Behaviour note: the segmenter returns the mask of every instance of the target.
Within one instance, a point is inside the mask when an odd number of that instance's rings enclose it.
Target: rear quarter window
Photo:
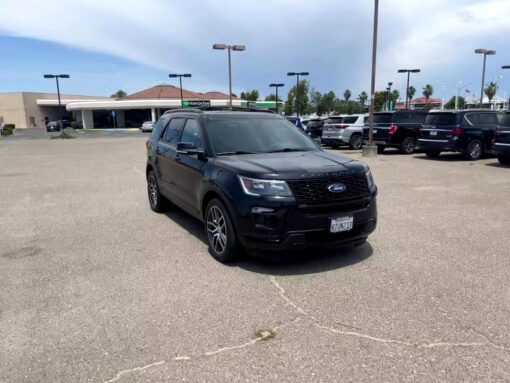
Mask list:
[[[500,122],[501,126],[508,127],[510,127],[510,113],[507,113],[500,116]]]
[[[344,117],[343,122],[343,123],[348,124],[352,124],[357,123],[355,122],[359,119],[358,118],[357,116],[353,116],[351,117]]]
[[[392,121],[392,113],[375,113],[373,117],[374,121],[374,123],[391,123]]]
[[[468,127],[473,126],[479,125],[481,124],[480,119],[480,114],[478,113],[469,113],[464,116],[464,121],[465,123],[463,125]]]
[[[481,125],[483,125],[496,126],[498,123],[498,119],[496,113],[482,113],[480,116]]]

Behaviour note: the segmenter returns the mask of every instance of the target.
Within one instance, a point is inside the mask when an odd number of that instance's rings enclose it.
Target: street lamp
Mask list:
[[[298,100],[298,96],[299,82],[299,77],[302,76],[308,76],[309,74],[309,72],[288,72],[287,75],[290,76],[296,76],[296,97],[295,95],[296,103],[296,113],[299,118],[300,115]]]
[[[182,81],[182,77],[189,78],[193,77],[192,76],[191,74],[168,74],[169,78],[179,78],[180,88],[181,107],[183,107],[183,94]]]
[[[231,66],[231,50],[238,51],[243,51],[247,48],[243,45],[235,45],[217,44],[213,44],[213,49],[218,50],[223,50],[227,49],[228,53],[228,62],[229,84],[229,98],[230,108],[232,108],[232,87]]]
[[[276,98],[276,112],[279,113],[279,106],[278,101],[279,103],[278,94],[278,88],[281,87],[282,87],[286,84],[280,83],[272,83],[268,86],[270,87],[274,87],[275,88]]]
[[[69,78],[71,77],[67,74],[46,74],[45,73],[44,78],[49,79],[55,78],[56,79],[57,91],[58,99],[59,113],[61,128],[63,131],[63,124],[62,119],[63,121],[63,116],[61,104],[60,90],[59,87],[59,78]]]
[[[409,109],[409,89],[410,73],[419,73],[420,71],[420,69],[400,69],[399,68],[398,73],[407,73],[407,79],[406,98],[406,109]]]
[[[485,49],[476,49],[474,54],[483,54],[484,58],[483,61],[482,80],[481,84],[480,103],[480,107],[483,107],[483,103],[484,85],[485,77],[486,59],[487,55],[495,55],[497,51]]]

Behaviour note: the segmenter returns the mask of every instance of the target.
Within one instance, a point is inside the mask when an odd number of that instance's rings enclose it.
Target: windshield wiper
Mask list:
[[[305,151],[309,151],[312,149],[304,148],[283,148],[277,150],[265,152],[266,153],[270,153],[287,152],[292,152]]]
[[[239,150],[241,151],[237,151],[221,152],[216,154],[219,155],[235,155],[252,154],[256,154],[256,152],[247,151],[243,151]]]

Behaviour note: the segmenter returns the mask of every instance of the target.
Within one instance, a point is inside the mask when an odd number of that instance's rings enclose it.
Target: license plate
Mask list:
[[[352,229],[353,227],[353,221],[354,217],[352,216],[346,216],[342,217],[332,218],[330,222],[330,232],[333,233],[348,231]]]
[[[430,136],[437,136],[437,131],[430,131]]]

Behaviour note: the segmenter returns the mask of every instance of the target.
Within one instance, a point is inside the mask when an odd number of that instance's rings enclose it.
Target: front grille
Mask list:
[[[292,180],[287,182],[294,196],[299,203],[318,203],[342,201],[366,197],[369,195],[368,182],[365,174],[360,174],[356,175],[339,176],[299,180]],[[336,183],[343,183],[346,187],[343,192],[335,193],[329,191],[327,187]]]

